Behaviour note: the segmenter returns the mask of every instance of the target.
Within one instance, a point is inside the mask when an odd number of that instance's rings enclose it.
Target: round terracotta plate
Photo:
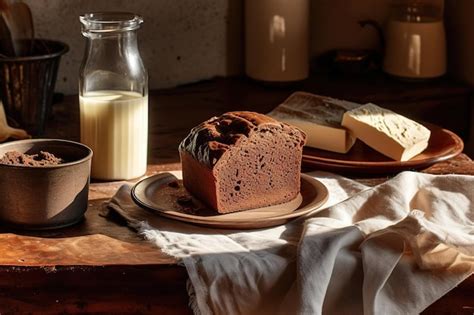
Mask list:
[[[305,147],[303,154],[303,166],[307,168],[334,171],[343,171],[348,172],[377,174],[392,173],[408,170],[414,170],[428,167],[435,163],[449,159],[461,153],[464,147],[463,141],[455,133],[432,124],[423,123],[425,126],[431,130],[431,134],[428,146],[423,152],[407,161],[395,161],[377,152],[358,140],[356,142],[349,152],[345,154],[337,153]]]
[[[305,215],[321,207],[328,198],[328,190],[321,182],[305,174],[301,175],[301,191],[298,197],[294,200],[284,204],[262,208],[224,214],[217,214],[189,194],[178,179],[170,173],[162,173],[143,179],[133,187],[131,192],[133,200],[140,206],[155,212],[160,215],[177,220],[195,224],[217,228],[246,229],[256,229],[284,224],[292,219]]]

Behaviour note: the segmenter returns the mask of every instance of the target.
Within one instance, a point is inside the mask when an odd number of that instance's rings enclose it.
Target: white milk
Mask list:
[[[80,114],[81,142],[90,147],[93,151],[92,167],[91,176],[96,179],[112,180],[137,178],[146,172],[147,160],[148,118],[148,97],[135,92],[117,91],[96,91],[80,96]]]
[[[442,20],[437,20],[417,22],[409,22],[403,21],[389,20],[386,31],[386,48],[384,62],[384,70],[388,73],[396,76],[408,78],[432,78],[442,76],[446,71],[446,48],[444,24]]]

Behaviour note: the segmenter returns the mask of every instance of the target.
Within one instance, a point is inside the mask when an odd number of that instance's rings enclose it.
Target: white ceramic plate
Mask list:
[[[305,174],[301,175],[301,192],[296,199],[287,203],[268,207],[224,214],[218,214],[205,206],[189,194],[178,179],[170,173],[162,173],[143,179],[133,187],[131,192],[133,200],[140,206],[155,212],[160,215],[173,219],[194,224],[218,228],[245,229],[254,229],[280,225],[293,219],[307,214],[320,208],[327,199],[329,194],[327,188],[319,181]]]

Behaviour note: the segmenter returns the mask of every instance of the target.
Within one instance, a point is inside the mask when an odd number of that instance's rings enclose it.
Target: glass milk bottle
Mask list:
[[[146,173],[147,159],[148,121],[148,92],[147,73],[143,65],[139,52],[137,42],[137,32],[143,21],[141,17],[131,13],[118,13],[89,13],[79,17],[82,24],[82,33],[86,39],[85,53],[80,72],[79,85],[81,142],[89,146],[94,151],[91,174],[94,179],[109,180],[119,180],[136,178]]]

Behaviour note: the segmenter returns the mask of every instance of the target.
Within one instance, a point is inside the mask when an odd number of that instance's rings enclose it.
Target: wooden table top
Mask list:
[[[84,221],[74,226],[58,230],[37,232],[14,231],[4,227],[0,228],[0,314],[23,312],[59,313],[103,312],[160,313],[169,312],[183,314],[191,313],[188,307],[185,284],[187,277],[184,269],[176,264],[176,260],[162,253],[152,245],[145,242],[121,222],[115,222],[102,216],[103,202],[112,196],[124,182],[92,182],[90,188],[90,204]],[[231,110],[251,110],[266,113],[290,94],[288,89],[274,89],[237,82],[233,79],[220,79],[169,90],[150,92],[149,163],[147,176],[161,171],[176,170],[180,169],[177,147],[191,127],[212,116]],[[69,96],[54,107],[54,119],[48,123],[46,137],[78,140],[79,130],[79,113],[77,96]],[[429,308],[424,313],[436,313],[443,311],[472,313],[474,306],[472,299],[474,288],[473,276]],[[474,162],[467,156],[462,154],[455,158],[435,165],[422,171],[437,174],[457,173],[474,175]],[[355,178],[365,184],[374,185],[384,181],[387,177],[377,178]]]

